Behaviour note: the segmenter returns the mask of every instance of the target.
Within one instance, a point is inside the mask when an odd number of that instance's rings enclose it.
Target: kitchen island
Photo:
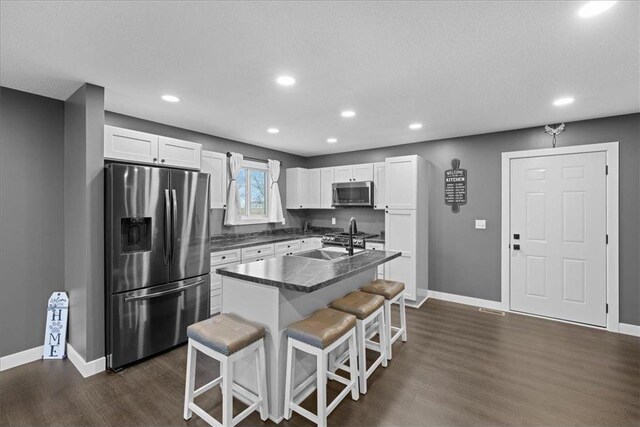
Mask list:
[[[283,256],[215,270],[222,276],[222,312],[232,312],[262,324],[266,327],[266,338],[267,378],[269,394],[269,415],[272,421],[278,423],[283,419],[286,358],[286,330],[289,325],[308,316],[318,309],[374,280],[377,276],[376,267],[400,256],[400,252],[378,251],[363,251],[350,256],[335,252],[316,250],[295,255]],[[255,372],[251,361],[239,362],[236,370],[238,383],[255,392]],[[296,362],[296,385],[315,370],[315,359],[302,355]]]

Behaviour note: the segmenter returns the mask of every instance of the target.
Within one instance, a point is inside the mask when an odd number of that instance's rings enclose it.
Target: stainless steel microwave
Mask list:
[[[332,183],[333,193],[332,206],[337,207],[373,207],[373,182],[369,181],[364,181],[360,182],[352,182]]]

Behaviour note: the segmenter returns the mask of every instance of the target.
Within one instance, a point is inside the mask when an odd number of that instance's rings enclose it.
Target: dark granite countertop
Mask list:
[[[211,252],[216,252],[226,250],[238,249],[265,244],[315,237],[322,237],[323,233],[313,232],[314,231],[306,233],[289,233],[263,234],[247,237],[240,237],[220,239],[212,239],[210,243]]]
[[[308,258],[294,255],[278,257],[229,267],[219,268],[215,271],[221,275],[275,287],[309,293],[338,282],[389,261],[400,256],[402,252],[380,251],[365,250],[350,257],[335,259],[331,261]]]

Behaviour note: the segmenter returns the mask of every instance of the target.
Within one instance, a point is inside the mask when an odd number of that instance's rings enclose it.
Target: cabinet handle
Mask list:
[[[222,260],[226,259],[226,256],[222,256],[221,258]]]
[[[261,253],[261,250],[258,250],[257,253]]]
[[[161,163],[164,163],[165,161],[165,159],[161,159]]]
[[[388,204],[387,206],[384,207],[387,208],[388,208]]]
[[[157,158],[153,158],[153,162],[157,162],[158,159]]]

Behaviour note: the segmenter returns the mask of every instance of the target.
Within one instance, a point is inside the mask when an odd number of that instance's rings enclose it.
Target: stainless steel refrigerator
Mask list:
[[[110,368],[116,370],[128,364],[170,348],[186,341],[186,329],[188,325],[209,317],[210,293],[209,206],[210,175],[191,171],[113,163],[106,166],[105,182],[106,308],[107,363]]]

